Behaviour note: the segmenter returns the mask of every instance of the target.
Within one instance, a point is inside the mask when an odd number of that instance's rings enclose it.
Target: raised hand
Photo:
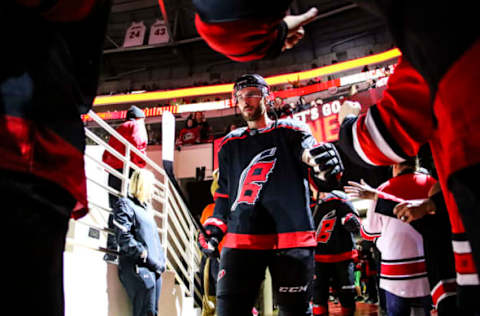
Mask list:
[[[368,199],[372,199],[372,200],[376,198],[376,190],[370,186],[362,179],[361,179],[360,183],[359,183],[352,181],[348,181],[349,186],[344,186],[344,191],[348,194],[350,198]]]
[[[305,13],[298,15],[288,15],[282,20],[287,24],[288,32],[286,37],[285,42],[282,48],[282,51],[293,48],[303,37],[305,32],[303,26],[314,20],[319,10],[313,7]]]

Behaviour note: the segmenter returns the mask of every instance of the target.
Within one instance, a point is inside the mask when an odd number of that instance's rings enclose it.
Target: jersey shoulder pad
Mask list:
[[[349,199],[347,195],[347,194],[342,191],[336,190],[334,190],[326,195],[321,201],[323,202],[321,203],[332,203],[339,207],[344,208],[342,209],[348,210],[348,209],[356,213],[355,208],[352,203]]]
[[[286,119],[279,119],[277,123],[277,127],[282,128],[287,128],[304,132],[309,132],[310,134],[310,129],[308,125],[302,121],[288,118],[284,118]]]
[[[237,139],[244,136],[245,132],[247,129],[247,127],[240,127],[242,128],[238,128],[230,132],[222,139],[220,147],[224,146],[226,143],[232,140]]]

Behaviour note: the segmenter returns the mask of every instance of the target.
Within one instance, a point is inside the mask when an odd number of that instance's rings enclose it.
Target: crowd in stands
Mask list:
[[[181,146],[187,145],[191,145],[210,142],[214,139],[211,132],[212,130],[209,124],[206,119],[204,112],[192,112],[187,118],[185,122],[185,126],[181,129],[176,141],[177,149],[181,149]]]

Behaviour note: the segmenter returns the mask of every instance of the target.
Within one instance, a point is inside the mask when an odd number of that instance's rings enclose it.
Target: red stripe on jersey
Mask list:
[[[226,234],[224,247],[230,248],[245,249],[267,250],[270,249],[280,249],[300,247],[312,247],[316,246],[315,235],[315,231],[304,231],[302,232],[293,232],[273,234],[266,234],[258,235],[250,234],[228,233]]]
[[[227,226],[226,223],[219,219],[214,217],[209,217],[204,223],[203,225],[204,227],[208,225],[210,225],[218,227],[224,234],[227,230]]]
[[[228,196],[230,195],[226,194],[215,192],[214,195],[213,199],[216,200],[218,198],[224,198],[228,199],[230,197]]]
[[[472,253],[454,253],[456,271],[461,274],[475,274],[476,270],[473,258]]]
[[[246,134],[242,136],[232,137],[222,140],[222,141],[219,147],[218,151],[220,151],[221,148],[228,142],[232,140],[239,139],[243,139],[247,137],[248,135]]]
[[[381,263],[381,274],[387,276],[405,276],[418,274],[422,273],[426,273],[426,265],[424,260],[419,262],[403,263],[397,263],[389,264]]]
[[[333,254],[324,254],[326,255],[316,254],[315,257],[315,261],[317,262],[332,263],[355,259],[358,257],[358,253],[356,250],[352,250],[343,253]]]
[[[445,298],[452,295],[456,295],[456,291],[457,285],[455,279],[450,279],[446,280],[440,280],[431,292],[432,300],[434,305],[438,310],[438,304]]]
[[[323,200],[323,202],[326,202],[334,200],[338,200],[344,202],[346,202],[346,200],[336,197],[333,197]]]
[[[344,223],[345,223],[354,217],[356,217],[353,213],[349,213],[349,215],[348,213],[346,217],[345,215],[345,218],[343,222]]]
[[[353,126],[354,129],[356,129],[353,134],[357,144],[355,148],[359,156],[367,163],[373,165],[389,165],[398,163],[385,156],[382,152],[370,134],[367,127],[366,120],[367,114],[363,114],[357,118],[357,122]]]
[[[360,233],[363,239],[370,241],[373,241],[381,236],[381,233],[373,233],[367,232],[364,228],[362,224],[360,231]]]

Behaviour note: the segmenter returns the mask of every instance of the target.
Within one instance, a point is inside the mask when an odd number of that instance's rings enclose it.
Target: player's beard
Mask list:
[[[261,103],[264,101],[261,101],[252,113],[248,114],[243,111],[241,111],[241,114],[245,121],[256,121],[260,119],[263,116],[264,112],[264,105]]]

